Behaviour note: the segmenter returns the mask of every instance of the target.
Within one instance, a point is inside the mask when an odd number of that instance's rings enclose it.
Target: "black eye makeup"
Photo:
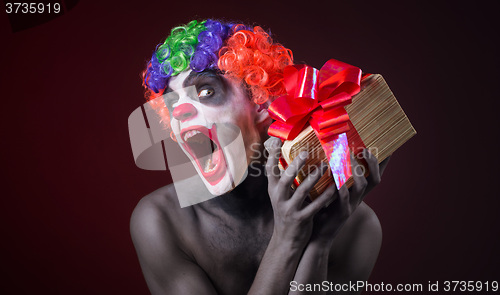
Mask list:
[[[197,95],[199,102],[208,106],[219,106],[224,104],[227,98],[226,95],[228,85],[225,79],[217,72],[208,70],[203,72],[191,72],[186,78],[182,86],[186,88],[192,86],[196,86]],[[172,113],[174,108],[173,106],[177,103],[180,98],[178,93],[170,88],[167,88],[167,93],[165,97],[165,103],[170,113]]]
[[[226,82],[221,76],[218,72],[210,70],[198,73],[196,72],[191,72],[184,82],[182,86],[187,87],[193,85],[195,86],[198,94],[199,101],[203,104],[210,106],[216,106],[224,104],[226,101],[226,97],[227,87]]]

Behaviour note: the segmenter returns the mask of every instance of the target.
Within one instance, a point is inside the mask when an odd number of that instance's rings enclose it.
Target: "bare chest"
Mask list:
[[[218,221],[201,227],[195,239],[196,244],[193,253],[197,262],[214,284],[219,293],[224,294],[233,294],[246,293],[252,283],[268,244],[272,234],[272,224],[261,223],[258,226],[242,222],[232,223],[222,222]]]

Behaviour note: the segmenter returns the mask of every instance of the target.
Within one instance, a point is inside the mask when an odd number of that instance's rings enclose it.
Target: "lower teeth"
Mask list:
[[[210,157],[205,163],[204,172],[206,173],[211,172],[215,170],[216,164],[215,166],[212,162],[212,156],[210,156]]]

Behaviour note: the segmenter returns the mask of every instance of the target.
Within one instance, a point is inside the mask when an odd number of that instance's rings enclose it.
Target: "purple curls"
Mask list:
[[[191,59],[190,64],[191,69],[196,72],[200,72],[206,69],[211,67],[211,66],[217,59],[216,55],[213,53],[206,51],[200,50],[195,53]]]
[[[227,38],[230,29],[230,25],[224,25],[219,22],[212,20],[207,20],[205,23],[206,31],[202,31],[198,36],[198,44],[196,48],[195,54],[191,57],[190,66],[193,71],[200,72],[208,68],[217,68],[218,52],[223,45],[223,41]]]
[[[147,69],[146,73],[144,77],[144,83],[152,90],[157,93],[162,89],[163,89],[169,76],[163,73],[162,66],[159,62],[155,51],[152,57]]]

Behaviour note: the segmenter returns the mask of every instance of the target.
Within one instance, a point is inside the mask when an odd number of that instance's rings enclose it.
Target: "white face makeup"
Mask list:
[[[231,190],[242,181],[246,176],[248,164],[255,155],[255,151],[250,148],[252,144],[260,142],[259,132],[256,126],[257,116],[257,107],[247,96],[243,88],[217,74],[216,72],[208,71],[197,73],[189,70],[171,78],[165,97],[165,102],[171,115],[171,127],[179,145],[191,161],[203,182],[212,195],[221,195]]]

